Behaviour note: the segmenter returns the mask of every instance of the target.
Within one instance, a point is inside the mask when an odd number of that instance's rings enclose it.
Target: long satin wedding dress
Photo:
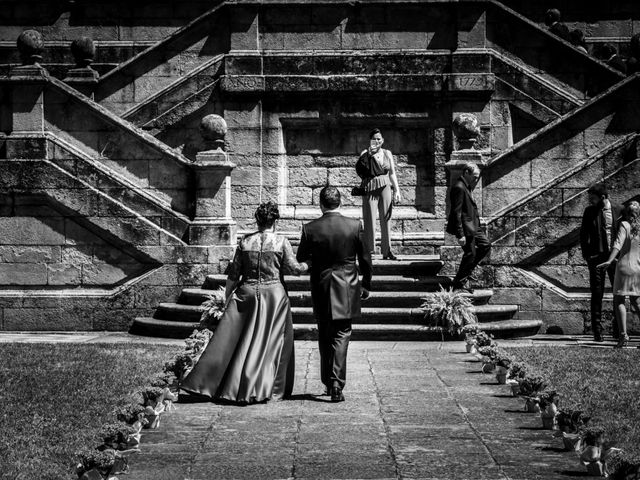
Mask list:
[[[282,282],[283,274],[303,274],[308,268],[307,264],[297,262],[289,242],[285,237],[271,232],[257,232],[244,237],[236,251],[229,273],[229,279],[238,284],[218,325],[211,340],[195,366],[182,383],[181,388],[186,391],[241,403],[250,403],[273,399],[280,399],[291,394],[294,380],[294,351],[292,317],[288,295]]]

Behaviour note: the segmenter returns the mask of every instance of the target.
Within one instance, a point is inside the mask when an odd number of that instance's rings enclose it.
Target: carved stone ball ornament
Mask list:
[[[460,149],[471,149],[476,142],[478,137],[480,134],[480,129],[478,125],[478,121],[475,115],[468,113],[462,113],[455,117],[453,124],[453,132],[457,139]]]
[[[199,129],[202,137],[205,141],[207,148],[224,148],[224,141],[227,131],[227,124],[223,117],[216,114],[211,114],[204,117],[201,121]]]
[[[96,49],[93,40],[88,37],[80,37],[72,42],[70,48],[76,64],[76,68],[85,68],[90,66],[94,60]]]
[[[37,30],[24,30],[19,36],[17,40],[17,46],[23,65],[34,65],[42,60],[42,53],[44,49],[44,43],[42,35]]]

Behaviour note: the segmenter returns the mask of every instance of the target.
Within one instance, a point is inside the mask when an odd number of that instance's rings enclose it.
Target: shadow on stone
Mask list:
[[[292,395],[285,400],[292,401],[310,401],[322,403],[331,403],[330,397],[327,396],[323,398],[321,395],[315,395],[306,393],[304,394],[298,394]]]

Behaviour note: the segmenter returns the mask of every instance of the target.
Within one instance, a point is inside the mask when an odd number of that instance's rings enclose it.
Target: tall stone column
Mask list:
[[[42,35],[36,30],[26,30],[20,34],[17,40],[17,46],[21,59],[22,65],[11,68],[8,76],[11,81],[12,121],[12,132],[6,139],[7,158],[46,158],[46,143],[44,137],[44,88],[49,77],[47,70],[39,64],[44,46]]]
[[[95,46],[91,38],[85,37],[81,37],[73,41],[70,48],[75,62],[75,67],[69,70],[63,81],[73,87],[88,97],[93,98],[93,93],[98,82],[99,78],[99,73],[91,67],[95,56]]]
[[[237,226],[231,215],[231,171],[236,165],[229,161],[228,156],[224,148],[224,140],[227,130],[227,124],[223,118],[214,114],[203,117],[200,126],[200,131],[205,141],[206,150],[197,154],[193,167],[195,172],[196,188],[195,217],[189,229],[190,243],[196,245],[235,245]]]

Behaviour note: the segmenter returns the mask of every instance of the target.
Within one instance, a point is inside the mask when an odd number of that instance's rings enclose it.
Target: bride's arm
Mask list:
[[[310,265],[310,259],[298,264],[291,245],[288,239],[284,238],[283,247],[283,265],[286,271],[292,273],[290,274],[300,275],[309,271]]]
[[[236,250],[231,265],[230,265],[226,283],[225,294],[225,298],[227,301],[240,281],[242,272],[242,262],[241,247],[239,246]]]

